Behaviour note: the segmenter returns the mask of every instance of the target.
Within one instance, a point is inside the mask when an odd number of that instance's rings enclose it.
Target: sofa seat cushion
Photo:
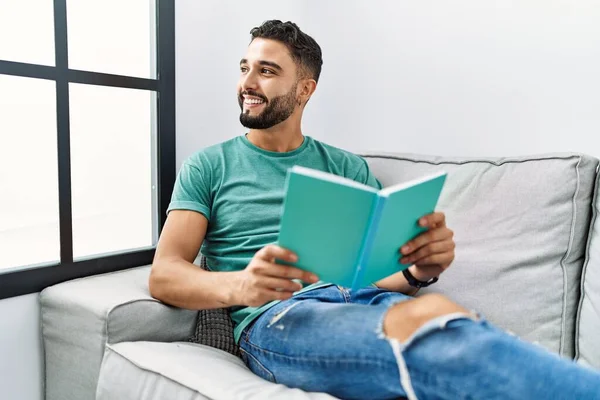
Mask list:
[[[241,398],[246,399],[264,399],[317,400],[334,399],[334,397],[321,393],[309,393],[266,381],[252,373],[239,358],[218,349],[194,343],[182,342],[167,343],[149,342],[125,342],[117,344],[107,345],[101,369],[96,396],[97,400],[134,400],[143,399],[148,400],[171,399],[199,400],[203,399],[228,400]]]

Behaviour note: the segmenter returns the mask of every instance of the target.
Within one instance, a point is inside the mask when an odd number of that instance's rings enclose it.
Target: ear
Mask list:
[[[297,91],[298,101],[301,104],[306,104],[315,91],[317,86],[316,80],[307,78],[305,79],[301,79],[298,83]]]

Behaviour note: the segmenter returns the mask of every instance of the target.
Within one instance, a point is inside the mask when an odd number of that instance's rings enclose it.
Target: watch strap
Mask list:
[[[402,271],[404,276],[409,284],[411,286],[417,288],[421,288],[429,286],[434,283],[438,282],[438,277],[431,278],[430,280],[426,281],[421,281],[415,278],[410,272],[408,268],[407,268]]]

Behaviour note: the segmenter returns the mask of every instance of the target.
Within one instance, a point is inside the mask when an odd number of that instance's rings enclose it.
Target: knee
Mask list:
[[[427,322],[435,318],[446,315],[456,313],[463,313],[466,315],[472,315],[469,311],[442,295],[438,294],[427,294],[415,299],[409,300],[398,304],[390,308],[385,317],[383,328],[386,336],[402,341],[406,340],[419,328]]]

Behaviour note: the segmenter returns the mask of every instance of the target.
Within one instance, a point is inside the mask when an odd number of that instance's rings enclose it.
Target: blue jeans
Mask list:
[[[527,343],[494,327],[481,318],[470,318],[460,313],[433,319],[421,327],[404,343],[387,337],[382,330],[385,315],[390,306],[412,298],[408,296],[375,288],[365,288],[355,292],[334,285],[301,294],[273,306],[245,329],[240,340],[241,356],[252,371],[267,380],[308,391],[325,392],[342,399],[391,399],[401,397],[430,399],[600,399],[600,373],[559,357],[536,345]]]

